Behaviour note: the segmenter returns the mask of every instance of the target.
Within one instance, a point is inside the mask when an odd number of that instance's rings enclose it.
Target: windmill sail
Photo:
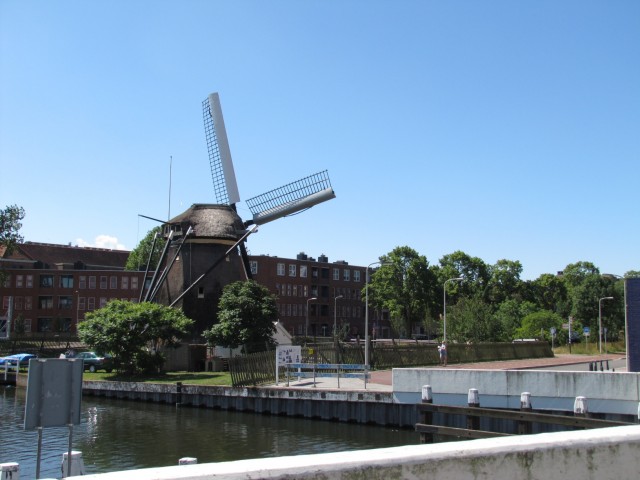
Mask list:
[[[335,194],[332,188],[327,171],[325,170],[252,198],[245,202],[253,215],[253,224],[260,225],[309,208],[325,201],[335,198]]]
[[[207,146],[216,199],[219,203],[232,205],[238,203],[240,199],[233,165],[218,93],[211,93],[202,103]]]

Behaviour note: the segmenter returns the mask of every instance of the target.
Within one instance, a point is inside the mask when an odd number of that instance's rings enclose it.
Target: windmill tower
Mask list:
[[[194,320],[194,339],[217,321],[217,306],[224,286],[235,281],[251,278],[247,252],[245,244],[248,236],[257,230],[257,226],[304,210],[335,197],[327,172],[320,172],[249,199],[246,203],[252,215],[251,220],[243,221],[237,213],[236,206],[240,199],[218,93],[212,93],[202,103],[206,139],[216,204],[194,204],[188,210],[166,222],[163,233],[167,240],[160,264],[144,299],[174,306],[181,306],[185,314]]]

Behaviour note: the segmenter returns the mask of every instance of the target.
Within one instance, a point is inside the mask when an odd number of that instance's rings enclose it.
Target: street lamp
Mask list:
[[[337,321],[337,300],[343,298],[343,295],[339,295],[335,297],[334,298],[334,325],[333,329],[334,343],[336,339]]]
[[[609,296],[610,297],[603,297],[599,299],[599,318],[598,322],[599,330],[599,353],[602,354],[602,317],[601,313],[602,301],[605,300],[613,300],[613,297]]]
[[[445,281],[444,284],[443,289],[444,293],[443,306],[443,342],[446,342],[446,289],[446,285],[448,282],[457,281],[464,281],[463,277],[454,277],[456,278],[451,278]]]
[[[388,262],[375,261],[377,262],[373,262],[367,266],[365,278],[365,364],[368,369],[369,365],[369,333],[368,326],[369,310],[368,293],[369,273],[369,269],[374,265],[387,265],[390,263]]]
[[[305,333],[305,344],[306,346],[308,335],[309,315],[309,302],[317,300],[316,296],[311,298],[307,299],[306,320]]]

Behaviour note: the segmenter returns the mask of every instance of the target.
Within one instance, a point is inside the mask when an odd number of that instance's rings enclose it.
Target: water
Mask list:
[[[254,458],[343,451],[406,445],[420,443],[418,434],[410,430],[395,430],[381,427],[217,410],[128,401],[84,396],[82,403],[81,424],[73,427],[73,450],[82,451],[86,474],[141,468],[176,465],[181,457],[196,457],[199,463],[226,461]],[[36,466],[37,432],[23,430],[25,389],[0,386],[0,463],[19,462],[21,478],[34,478]],[[69,427],[44,428],[40,478],[59,478],[62,454],[68,450]]]

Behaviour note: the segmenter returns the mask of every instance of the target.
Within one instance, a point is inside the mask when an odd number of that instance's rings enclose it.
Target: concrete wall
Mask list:
[[[150,384],[130,382],[112,382],[84,381],[82,393],[113,398],[171,403],[227,410],[245,411],[266,414],[381,425],[388,426],[413,427],[417,421],[415,405],[395,404],[391,392],[336,390],[301,388],[244,388],[184,385],[179,399],[174,384]]]
[[[526,479],[531,480],[547,480],[557,478],[565,480],[615,480],[635,478],[640,470],[640,426],[629,426],[584,431],[566,432],[438,444],[420,445],[324,454],[260,459],[148,469],[83,476],[84,480],[110,480],[134,478],[138,480],[168,480],[172,479],[191,480],[217,479],[234,480],[277,479],[319,480],[348,479],[414,479],[447,480],[455,479],[500,480]]]
[[[393,387],[394,401],[401,403],[420,403],[422,385],[431,385],[435,404],[466,405],[469,388],[477,388],[480,396],[480,404],[484,407],[516,409],[520,407],[520,393],[530,391],[533,409],[573,411],[575,396],[587,396],[589,412],[630,415],[637,416],[640,399],[640,373],[588,372],[570,372],[518,370],[499,371],[491,370],[423,369],[393,369]]]

